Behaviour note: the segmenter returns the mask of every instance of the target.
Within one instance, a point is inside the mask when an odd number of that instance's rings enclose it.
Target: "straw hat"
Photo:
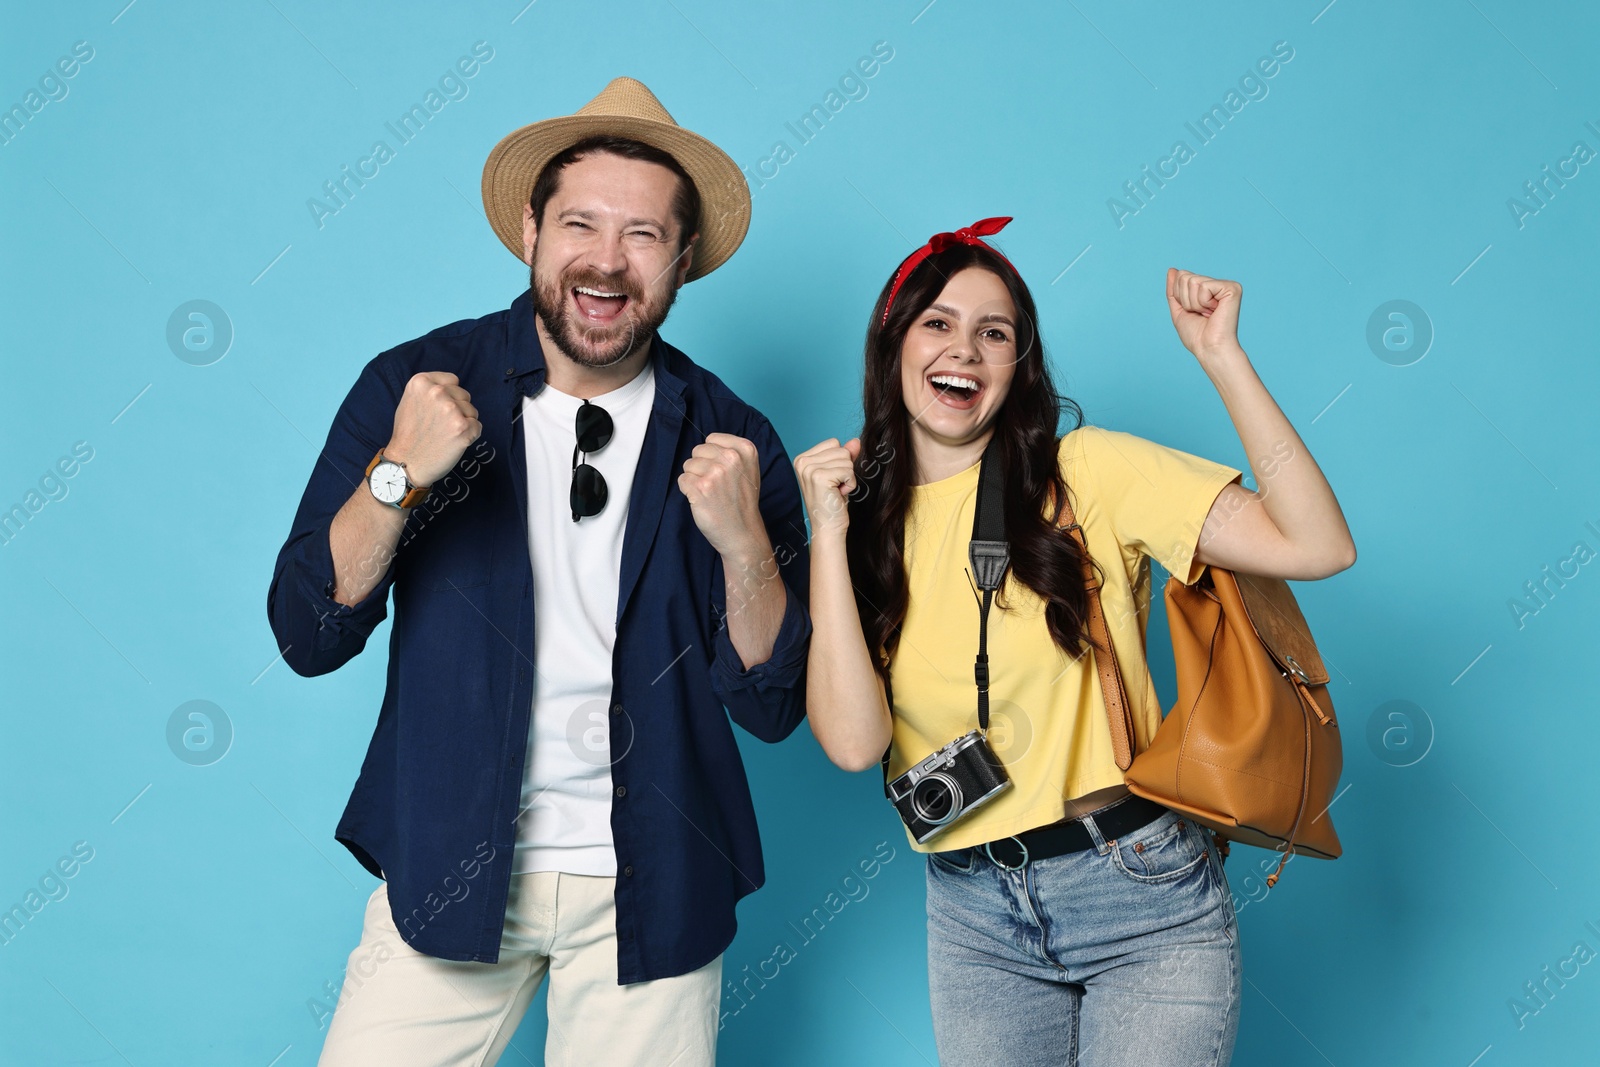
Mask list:
[[[704,276],[731,257],[748,231],[752,201],[742,172],[734,161],[707,139],[680,127],[646,86],[633,78],[617,77],[574,115],[551,118],[521,127],[504,137],[489,154],[482,176],[482,197],[488,220],[503,244],[523,262],[523,213],[538,175],[549,160],[581,139],[600,133],[639,140],[670,153],[693,179],[702,200],[700,231],[687,281]]]

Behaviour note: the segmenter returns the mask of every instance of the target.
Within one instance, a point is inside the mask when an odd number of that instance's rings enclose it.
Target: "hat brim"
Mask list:
[[[504,137],[490,153],[483,169],[481,191],[488,222],[507,249],[523,262],[523,213],[538,175],[552,158],[581,139],[601,134],[632,138],[670,153],[694,181],[702,203],[699,233],[686,282],[705,276],[732,256],[748,232],[751,210],[749,188],[738,165],[710,140],[675,125],[634,117],[596,114],[560,116],[523,126]]]

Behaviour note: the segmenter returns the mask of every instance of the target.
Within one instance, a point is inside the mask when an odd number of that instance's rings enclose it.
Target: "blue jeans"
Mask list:
[[[930,994],[935,1035],[942,1066],[1219,1067],[1230,1062],[1238,1024],[1241,970],[1237,922],[1220,857],[1208,831],[1172,811],[1109,843],[1089,815],[1082,817],[1096,847],[1028,863],[1016,872],[998,867],[981,847],[928,856],[926,873]]]

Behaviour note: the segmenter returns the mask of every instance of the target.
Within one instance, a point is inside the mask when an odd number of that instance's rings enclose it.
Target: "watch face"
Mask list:
[[[404,470],[398,464],[388,461],[381,461],[374,469],[368,482],[374,495],[379,501],[388,504],[397,504],[407,492],[407,482]]]

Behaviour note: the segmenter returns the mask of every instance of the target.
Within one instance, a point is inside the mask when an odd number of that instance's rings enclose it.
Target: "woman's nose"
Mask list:
[[[958,334],[952,338],[945,354],[952,356],[961,362],[975,362],[977,358],[977,349],[971,339],[963,335]]]

